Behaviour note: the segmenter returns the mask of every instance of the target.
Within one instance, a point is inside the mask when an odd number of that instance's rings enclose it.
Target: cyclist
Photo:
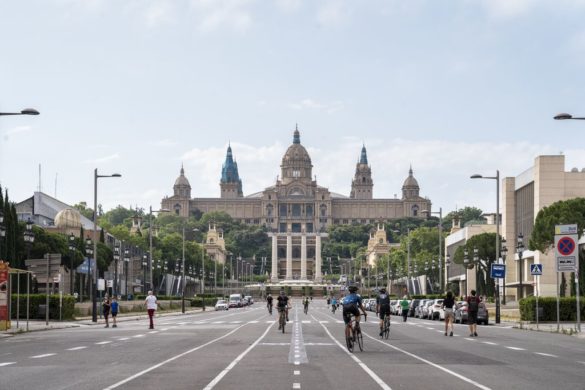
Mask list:
[[[350,337],[350,330],[351,314],[355,315],[357,321],[359,324],[360,316],[359,310],[360,308],[366,318],[367,314],[363,305],[361,296],[357,293],[358,287],[353,285],[348,287],[350,294],[345,297],[344,300],[343,309],[342,313],[344,321],[346,325],[345,333],[346,337]]]
[[[288,313],[289,305],[288,303],[289,299],[286,295],[284,290],[281,290],[279,295],[277,298],[277,305],[278,311],[284,310],[285,311],[286,319],[287,323],[289,320]]]
[[[305,315],[306,314],[308,313],[309,299],[308,297],[305,297],[303,301],[304,311]]]
[[[273,300],[273,296],[272,298],[271,294],[268,294],[267,299],[266,297],[267,303],[267,308],[270,314],[272,314]]]
[[[331,300],[331,304],[332,312],[335,313],[335,311],[337,308],[337,300],[335,296],[333,296]]]
[[[384,326],[384,319],[385,315],[390,316],[390,299],[387,293],[385,288],[379,289],[379,295],[376,301],[376,313],[379,314],[380,322],[380,335],[381,337],[383,332]]]

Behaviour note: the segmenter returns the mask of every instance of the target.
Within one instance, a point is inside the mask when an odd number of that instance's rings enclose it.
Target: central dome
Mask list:
[[[66,229],[71,228],[75,228],[77,229],[81,227],[80,213],[76,210],[68,208],[58,212],[54,219],[54,223],[57,228],[61,228]]]
[[[310,181],[312,176],[312,166],[311,159],[306,149],[300,142],[300,134],[297,127],[294,132],[293,143],[294,144],[290,145],[283,157],[281,167],[282,178],[285,184],[295,180],[306,180]]]

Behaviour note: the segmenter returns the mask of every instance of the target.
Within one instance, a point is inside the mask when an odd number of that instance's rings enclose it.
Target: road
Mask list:
[[[294,301],[285,335],[278,331],[275,315],[269,316],[262,302],[249,307],[219,312],[204,312],[182,316],[157,318],[154,330],[149,330],[145,320],[120,322],[118,328],[105,328],[101,325],[28,333],[0,340],[0,389],[142,389],[354,389],[524,389],[585,389],[585,340],[563,335],[527,331],[497,326],[479,326],[477,338],[469,338],[467,326],[457,324],[455,337],[444,337],[444,322],[410,319],[405,323],[398,317],[393,316],[390,338],[382,341],[378,336],[378,323],[371,314],[362,326],[364,333],[364,351],[351,354],[345,348],[342,319],[339,311],[333,316],[323,301],[314,300],[306,316],[299,301]]]

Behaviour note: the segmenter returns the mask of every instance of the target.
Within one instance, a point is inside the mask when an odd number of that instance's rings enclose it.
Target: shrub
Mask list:
[[[16,318],[17,308],[17,296],[19,299],[19,315],[20,319],[26,319],[27,300],[26,294],[11,294],[11,308],[12,318]],[[46,294],[30,294],[29,299],[29,318],[34,319],[39,318],[39,305],[46,305]],[[62,301],[61,315],[63,320],[70,320],[74,318],[75,310],[75,297],[68,295],[64,295]],[[60,302],[59,295],[49,295],[49,318],[53,320],[59,320],[60,316],[59,304]]]
[[[559,300],[559,313],[560,321],[576,321],[576,297],[561,297]],[[539,319],[542,321],[557,321],[556,297],[541,297],[538,302],[539,307],[543,309],[542,315]],[[521,320],[526,321],[535,321],[536,298],[534,297],[520,299],[520,312]],[[585,312],[585,297],[580,297],[581,313]]]

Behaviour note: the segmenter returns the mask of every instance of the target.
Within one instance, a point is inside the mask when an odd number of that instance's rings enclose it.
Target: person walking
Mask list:
[[[147,310],[150,322],[149,330],[150,329],[154,329],[154,324],[153,320],[155,312],[157,308],[157,301],[156,296],[154,296],[152,291],[148,291],[148,295],[145,300],[145,303]]]
[[[445,331],[444,335],[447,336],[449,331],[449,324],[450,326],[450,331],[449,336],[453,336],[454,324],[454,312],[455,300],[452,292],[448,291],[446,296],[443,301],[443,307],[445,315]]]
[[[106,294],[102,302],[103,315],[104,315],[106,326],[105,324],[105,328],[109,328],[109,316],[110,312],[111,304],[108,294]]]
[[[111,303],[110,308],[113,323],[112,327],[114,328],[118,327],[117,326],[116,318],[118,313],[119,307],[119,305],[117,301],[117,298],[114,296]]]
[[[476,296],[476,291],[471,289],[471,296],[468,296],[466,300],[468,307],[468,320],[470,332],[470,337],[478,337],[477,330],[477,322],[479,306],[481,299],[480,297]]]
[[[402,310],[403,322],[406,322],[407,320],[410,303],[408,300],[408,299],[407,295],[404,295],[402,301],[401,299],[400,305]]]

